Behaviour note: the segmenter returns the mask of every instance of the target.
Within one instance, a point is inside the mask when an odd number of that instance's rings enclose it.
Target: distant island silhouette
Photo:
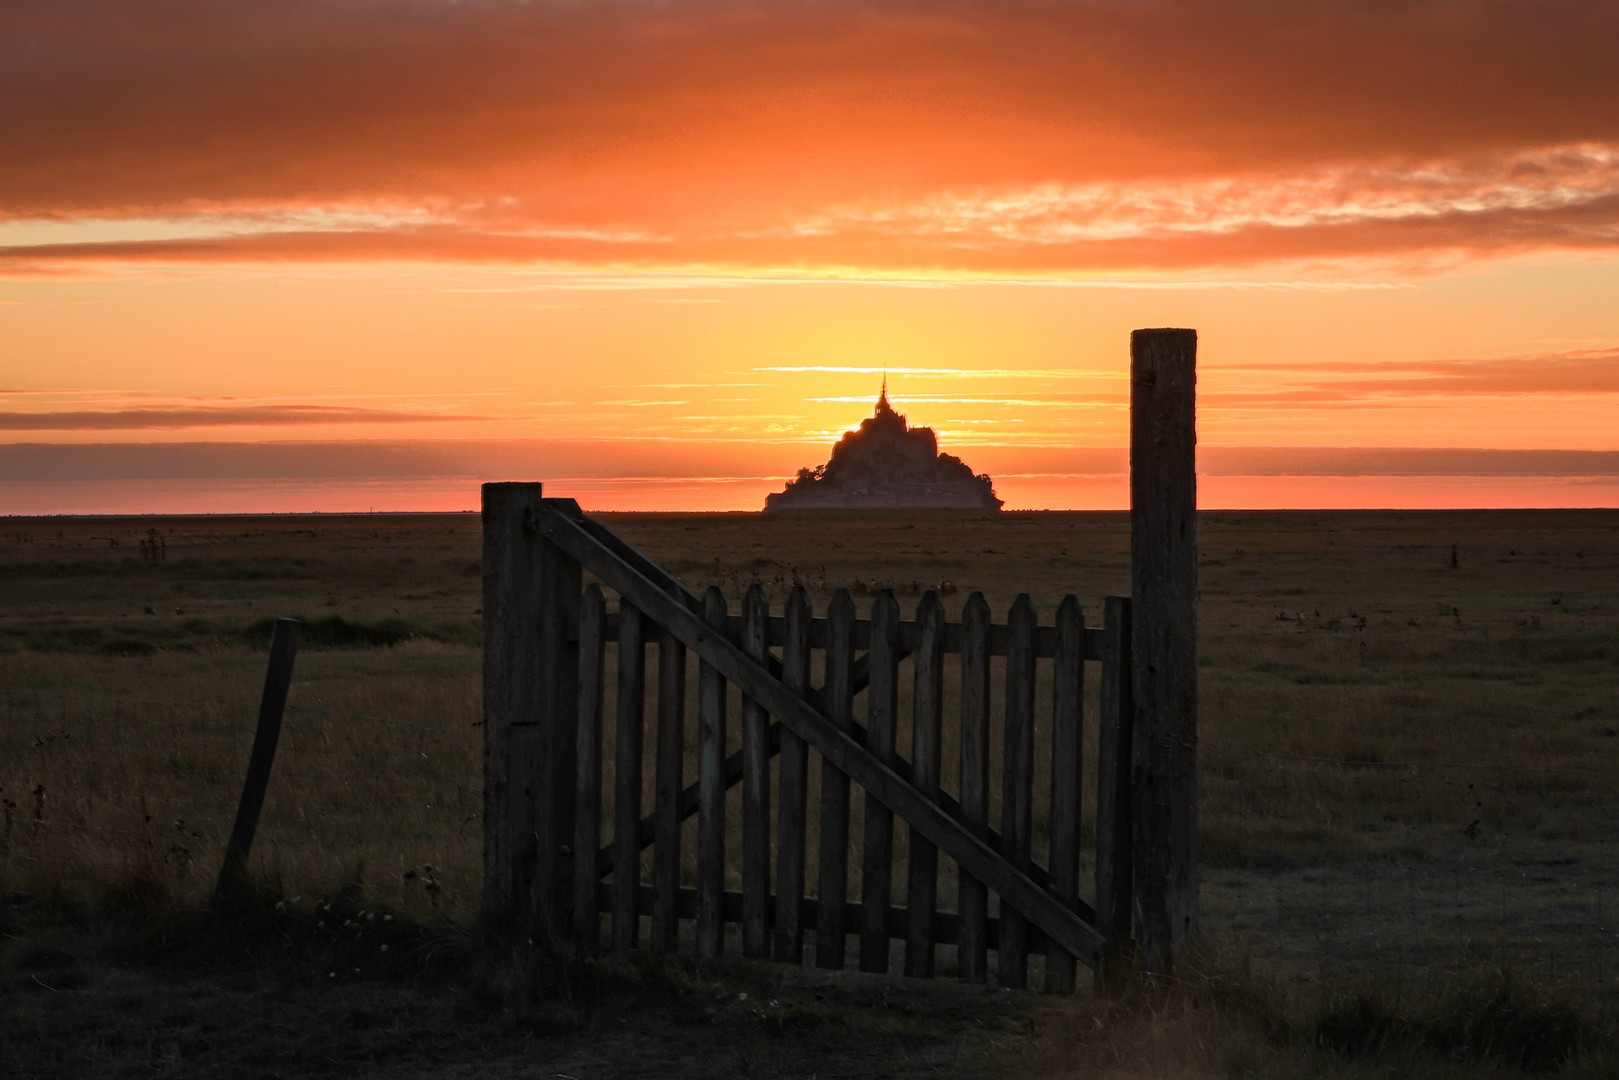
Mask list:
[[[829,461],[815,469],[801,468],[783,491],[766,496],[765,512],[835,509],[967,509],[999,511],[1004,501],[996,497],[990,476],[974,473],[962,459],[938,451],[935,432],[929,427],[910,427],[905,416],[894,410],[887,399],[885,376],[873,416],[862,421],[858,429],[846,432],[833,448]]]

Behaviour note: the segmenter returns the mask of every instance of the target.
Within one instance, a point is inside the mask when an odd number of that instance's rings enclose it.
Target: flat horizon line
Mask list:
[[[482,515],[479,509],[445,510],[389,510],[377,511],[363,510],[225,511],[104,513],[0,514],[0,521],[72,521],[236,518],[242,519],[409,517],[461,517]],[[1244,507],[1199,506],[1198,514],[1407,514],[1411,515],[1561,513],[1597,514],[1619,512],[1619,506],[1423,507]],[[988,520],[1008,516],[1052,514],[1113,515],[1130,514],[1130,507],[1113,508],[1024,508],[994,511],[940,508],[903,508],[895,511],[878,508],[834,508],[770,513],[774,519],[799,520],[825,516],[920,515],[968,516]],[[631,517],[684,517],[767,516],[762,510],[583,510],[594,516]]]

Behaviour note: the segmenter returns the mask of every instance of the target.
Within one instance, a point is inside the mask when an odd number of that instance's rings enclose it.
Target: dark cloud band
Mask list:
[[[735,466],[722,448],[682,446],[658,441],[519,440],[356,442],[73,444],[0,444],[0,480],[30,482],[208,479],[255,479],[337,481],[465,478],[470,485],[491,477],[622,477],[695,479],[734,476]],[[1462,448],[1205,447],[1199,449],[1199,471],[1207,476],[1298,476],[1619,477],[1619,451],[1517,450]],[[995,474],[1125,475],[1129,456],[1124,448],[1041,448],[975,447],[973,462]],[[799,444],[755,445],[754,463],[762,475],[790,475],[807,448]]]
[[[0,251],[0,270],[18,275],[93,262],[412,258],[648,267],[841,267],[1037,273],[1425,253],[1494,254],[1619,246],[1619,111],[1601,105],[1619,99],[1619,5],[1578,0],[1228,1],[891,0],[786,4],[749,0],[440,3],[363,0],[153,0],[12,0],[0,8],[0,220],[187,219],[214,214],[253,215],[257,226],[188,241],[17,244]],[[366,219],[366,227],[310,224],[322,217]]]

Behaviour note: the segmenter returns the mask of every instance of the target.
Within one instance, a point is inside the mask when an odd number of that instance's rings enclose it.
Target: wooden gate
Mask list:
[[[655,950],[676,950],[686,921],[699,956],[720,955],[727,923],[739,923],[742,954],[798,962],[813,930],[817,966],[843,968],[849,936],[857,937],[860,970],[889,971],[892,940],[903,942],[903,970],[932,976],[939,944],[952,946],[961,978],[982,981],[993,949],[1002,985],[1026,986],[1030,954],[1044,955],[1047,990],[1072,989],[1076,962],[1093,965],[1127,919],[1129,818],[1125,778],[1129,765],[1129,602],[1110,598],[1104,627],[1086,628],[1076,600],[1065,599],[1052,626],[1039,626],[1028,597],[1019,597],[1004,625],[994,623],[980,593],[967,599],[960,623],[947,622],[937,594],[922,597],[914,621],[903,620],[892,594],[879,594],[864,619],[841,589],[818,619],[799,588],[776,614],[756,585],[733,615],[717,587],[699,599],[567,500],[541,499],[538,484],[486,486],[487,565],[513,568],[534,547],[542,589],[531,590],[535,607],[510,603],[517,592],[492,577],[485,618],[510,630],[502,638],[534,637],[518,656],[491,648],[490,662],[532,664],[534,722],[489,727],[490,793],[485,885],[487,914],[549,923],[588,950],[607,942],[619,949],[640,945],[644,918]],[[1099,745],[1094,905],[1081,898],[1080,819],[1086,660],[1101,665]],[[695,783],[687,786],[687,652],[697,660]],[[850,893],[851,782],[864,792],[858,891]],[[1036,784],[1050,784],[1045,864],[1036,860],[1032,812]],[[610,778],[603,773],[608,642],[616,642]],[[806,851],[810,753],[820,757],[816,852]],[[694,887],[682,887],[681,823],[695,814],[697,822]],[[741,748],[727,757],[727,682],[740,689]],[[941,752],[946,742],[959,749],[958,792],[943,790]],[[999,825],[991,822],[991,739],[1001,746]],[[656,647],[655,725],[646,724],[647,651]],[[955,863],[956,894],[939,903],[940,852]],[[910,832],[903,874],[894,874],[894,817]],[[909,660],[910,723],[900,725],[902,661]],[[741,784],[740,822],[727,823],[726,791]],[[1050,664],[1048,702],[1035,700],[1041,662]],[[1001,657],[1003,695],[991,695],[992,657]],[[656,794],[651,814],[643,815],[643,771]],[[947,689],[945,656],[953,654],[958,678]],[[903,875],[903,905],[894,903],[894,877]],[[604,822],[612,822],[613,841],[601,847]],[[741,890],[724,889],[729,866]],[[947,695],[960,702],[947,718]]]
[[[963,980],[985,981],[992,949],[1002,985],[1027,986],[1030,956],[1042,956],[1047,990],[1072,989],[1077,964],[1097,965],[1135,930],[1148,967],[1167,970],[1196,918],[1195,711],[1195,521],[1192,496],[1191,331],[1138,331],[1133,341],[1132,538],[1134,600],[1108,597],[1101,626],[1087,627],[1072,596],[1043,627],[1026,595],[995,625],[982,596],[974,593],[951,624],[937,595],[924,595],[909,622],[886,592],[862,619],[841,589],[818,618],[800,588],[776,612],[756,585],[733,614],[717,587],[700,598],[567,499],[543,499],[540,484],[484,485],[485,661],[485,920],[567,935],[582,949],[639,947],[673,952],[688,940],[699,956],[718,957],[735,922],[744,956],[803,962],[806,932],[813,931],[817,966],[842,969],[854,935],[861,970],[887,972],[898,941],[906,974],[930,977],[946,945]],[[1099,665],[1092,901],[1080,895],[1086,663]],[[851,891],[851,788],[864,793],[858,887]],[[1037,782],[1050,785],[1043,862],[1038,859],[1032,810]],[[741,749],[726,753],[732,686],[740,705]],[[991,744],[1000,748],[999,821],[991,822]],[[956,792],[941,783],[944,745],[956,744]],[[688,739],[688,662],[696,662],[695,740]],[[810,762],[819,761],[817,815],[808,818]],[[902,874],[894,863],[895,817],[908,847]],[[727,823],[727,790],[742,786],[735,821]],[[682,843],[683,822],[696,815],[695,842]],[[807,834],[816,829],[813,896]],[[903,681],[910,692],[908,724],[899,712]],[[656,656],[655,694],[648,685],[648,651]],[[940,882],[954,876],[955,897],[940,897]],[[992,668],[1000,669],[1001,695],[992,695]],[[1036,694],[1048,663],[1050,692]]]

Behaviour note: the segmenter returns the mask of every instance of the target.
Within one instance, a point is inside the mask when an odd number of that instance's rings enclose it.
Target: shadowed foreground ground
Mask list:
[[[1217,955],[1172,996],[1112,1004],[766,967],[561,969],[468,944],[478,869],[479,524],[475,516],[0,520],[0,897],[0,1075],[484,1075],[585,1076],[1230,1075],[1612,1075],[1619,800],[1619,512],[1204,514],[1201,520],[1201,778],[1205,925]],[[784,518],[749,515],[620,515],[609,522],[695,588],[718,582],[733,602],[755,581],[777,602],[803,583],[821,611],[835,588],[850,588],[863,612],[874,590],[892,588],[908,613],[924,590],[939,588],[953,617],[970,591],[983,590],[997,616],[1024,590],[1047,620],[1063,593],[1076,592],[1095,622],[1104,595],[1128,591],[1127,521],[1114,514]],[[241,775],[270,617],[302,616],[306,633],[254,870],[288,901],[291,923],[238,940],[175,934],[205,898]],[[354,910],[323,929],[321,902],[348,894],[371,912],[452,928],[390,940]]]
[[[275,932],[236,943],[194,923],[153,932],[105,923],[88,928],[26,927],[26,906],[10,905],[12,946],[0,964],[0,1072],[13,1077],[161,1076],[250,1078],[383,1076],[388,1077],[906,1077],[982,1074],[1026,1035],[1043,1002],[1029,995],[943,982],[920,984],[735,963],[698,972],[690,965],[558,965],[534,950],[478,946],[465,936],[394,928],[356,910],[357,926],[344,930],[335,917],[325,930],[283,919]]]

